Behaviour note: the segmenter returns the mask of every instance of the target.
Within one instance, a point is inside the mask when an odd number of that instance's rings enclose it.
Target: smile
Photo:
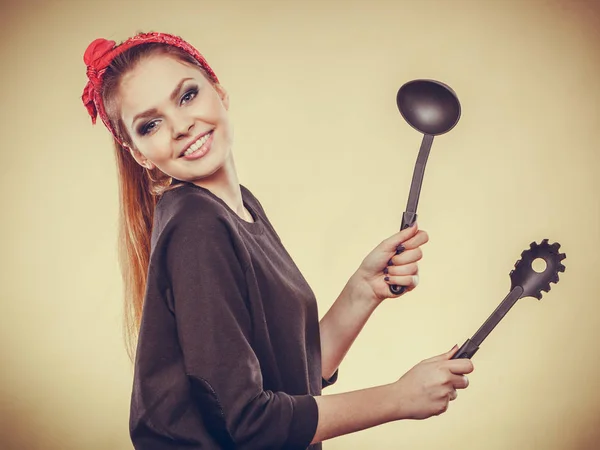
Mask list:
[[[181,157],[187,158],[190,157],[198,157],[202,155],[207,152],[211,141],[212,141],[213,132],[212,130],[205,134],[197,140],[197,141],[190,145],[186,151],[182,153]]]

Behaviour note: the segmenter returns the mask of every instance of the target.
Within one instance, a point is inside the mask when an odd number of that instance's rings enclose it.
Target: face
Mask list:
[[[233,134],[228,115],[229,99],[223,87],[213,86],[198,68],[188,65],[168,55],[154,55],[142,61],[131,71],[124,76],[119,87],[119,96],[121,108],[121,117],[134,146],[130,151],[137,162],[150,169],[156,167],[166,174],[179,180],[194,181],[211,177],[220,171],[231,157]]]

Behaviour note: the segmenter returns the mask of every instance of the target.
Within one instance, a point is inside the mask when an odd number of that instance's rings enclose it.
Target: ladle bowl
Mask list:
[[[447,85],[438,81],[430,80],[414,80],[402,85],[397,94],[396,101],[399,111],[407,123],[419,132],[435,136],[448,132],[458,123],[461,113],[460,103],[454,91]]]

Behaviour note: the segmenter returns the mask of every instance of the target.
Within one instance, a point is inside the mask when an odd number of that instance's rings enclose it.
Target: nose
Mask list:
[[[180,113],[173,118],[173,138],[177,140],[190,134],[191,131],[194,125],[194,119],[188,115],[184,113]]]

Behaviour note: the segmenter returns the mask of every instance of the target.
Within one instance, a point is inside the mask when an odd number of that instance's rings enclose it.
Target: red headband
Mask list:
[[[87,67],[87,73],[88,81],[83,91],[82,100],[87,109],[94,125],[98,114],[107,128],[121,145],[125,145],[118,138],[111,126],[102,103],[101,92],[103,77],[107,68],[115,57],[134,46],[147,43],[164,43],[180,48],[195,58],[213,82],[218,83],[217,77],[205,59],[194,47],[177,36],[164,33],[151,32],[137,34],[116,46],[115,41],[98,38],[89,45],[84,54],[84,61]]]

